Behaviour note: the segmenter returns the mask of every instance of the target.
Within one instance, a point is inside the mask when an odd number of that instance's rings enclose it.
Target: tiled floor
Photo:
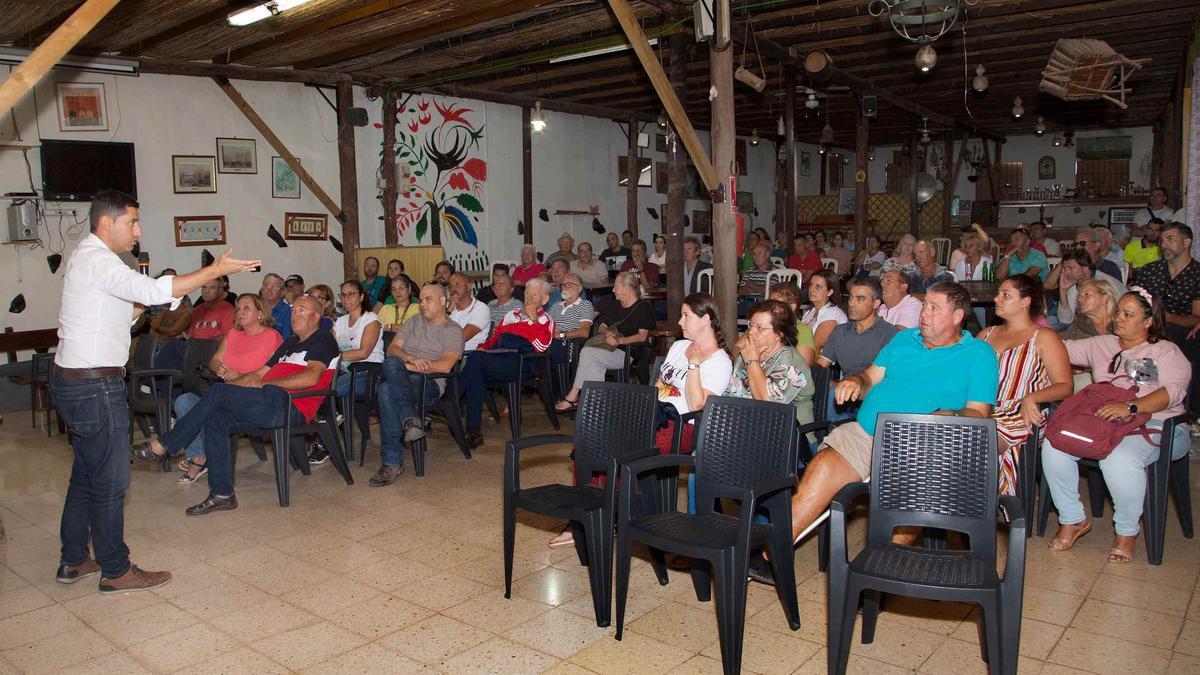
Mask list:
[[[261,673],[282,672],[720,672],[719,651],[713,606],[696,601],[689,580],[674,574],[670,585],[658,587],[646,562],[635,562],[624,641],[595,626],[585,572],[571,549],[551,551],[545,544],[559,524],[522,515],[518,530],[513,598],[502,598],[501,475],[506,428],[487,423],[488,444],[467,461],[435,430],[424,479],[408,474],[388,489],[367,488],[368,468],[355,469],[356,485],[347,487],[329,465],[292,479],[292,507],[278,508],[270,463],[260,463],[249,450],[239,453],[239,510],[187,519],[182,510],[205,495],[205,485],[180,487],[172,476],[136,467],[126,507],[126,535],[135,562],[149,569],[170,569],[176,578],[160,590],[115,597],[99,596],[93,581],[65,587],[52,579],[58,559],[58,524],[71,458],[65,440],[30,429],[26,414],[9,414],[0,429],[0,562],[0,671]],[[1149,567],[1139,546],[1135,563],[1121,567],[1104,563],[1112,526],[1102,522],[1069,553],[1051,553],[1040,538],[1029,543],[1020,672],[1200,673],[1200,545],[1182,538],[1172,511],[1163,566]],[[975,614],[966,606],[896,600],[881,617],[874,644],[854,644],[849,668],[856,673],[981,672]],[[825,672],[825,577],[816,571],[816,545],[810,542],[797,549],[796,562],[803,626],[791,633],[773,591],[757,585],[750,587],[744,666],[750,672]],[[525,454],[523,477],[527,484],[567,480],[564,445]],[[545,417],[531,404],[526,406],[527,434],[547,431]],[[377,446],[371,445],[368,466],[378,462]]]

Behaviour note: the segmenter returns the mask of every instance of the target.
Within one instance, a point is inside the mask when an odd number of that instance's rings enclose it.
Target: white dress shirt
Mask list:
[[[58,336],[60,340],[54,362],[64,368],[92,368],[124,366],[128,360],[131,340],[130,332],[134,303],[153,305],[170,303],[173,310],[181,300],[172,296],[172,275],[155,279],[141,274],[130,268],[94,234],[89,234],[78,246],[67,262],[62,289]]]

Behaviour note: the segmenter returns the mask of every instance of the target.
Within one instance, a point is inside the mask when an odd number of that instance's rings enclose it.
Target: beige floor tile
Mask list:
[[[493,550],[461,541],[445,541],[411,550],[403,554],[404,558],[444,571],[456,571],[461,566],[484,557],[494,559],[498,556]]]
[[[0,620],[46,606],[54,602],[51,598],[34,587],[27,585],[21,588],[0,592]]]
[[[284,675],[290,671],[263,655],[247,647],[243,647],[196,665],[178,671],[178,675],[238,675],[252,672],[256,675],[272,675],[277,674]]]
[[[1062,626],[1068,626],[1085,599],[1084,597],[1046,589],[1032,588],[1027,587],[1024,594],[1022,616]]]
[[[911,675],[914,671],[864,657],[851,652],[848,661],[847,673],[851,674],[878,675]],[[820,675],[828,672],[827,665],[827,650],[823,646],[798,669],[794,671],[794,675]]]
[[[0,593],[16,590],[30,586],[31,584],[10,568],[4,564],[0,564]],[[0,561],[3,557],[2,544],[0,544]]]
[[[622,640],[608,639],[598,641],[570,658],[570,662],[599,673],[633,672],[642,673],[666,673],[694,656],[693,652],[650,638],[635,632],[626,631]]]
[[[800,667],[820,649],[821,645],[805,641],[791,634],[783,633],[753,625],[746,625],[743,634],[743,648],[742,663],[744,668],[756,673],[789,673]],[[703,650],[701,654],[720,662],[722,657],[719,640]]]
[[[228,584],[195,591],[171,598],[171,603],[202,619],[213,619],[237,610],[263,603],[271,599],[270,595],[241,581],[231,580]]]
[[[392,568],[389,574],[399,582],[393,587],[392,594],[412,603],[437,611],[445,610],[491,590],[489,587],[452,573],[439,571],[423,566],[415,567],[415,563],[401,568]]]
[[[438,615],[409,626],[379,640],[379,644],[409,658],[428,664],[436,664],[488,640],[493,636],[488,632],[444,616]]]
[[[231,583],[236,580],[227,573],[203,561],[197,561],[190,566],[172,570],[172,579],[169,584],[151,591],[155,595],[169,599],[197,591],[220,587]]]
[[[1060,626],[1023,617],[1021,629],[1021,640],[1019,648],[1019,654],[1037,660],[1044,660],[1055,646],[1066,628]],[[950,637],[977,645],[979,638],[978,618],[973,614],[961,624]]]
[[[64,675],[111,675],[115,674],[126,675],[150,675],[150,671],[128,654],[124,652],[113,652],[100,656],[96,656],[85,661],[74,664],[60,672]],[[205,671],[211,673],[214,671]]]
[[[548,669],[558,663],[558,659],[542,652],[499,638],[495,638],[471,648],[439,664],[443,670],[453,673],[523,674],[537,672]]]
[[[550,610],[551,606],[528,600],[515,594],[510,598],[504,598],[502,589],[493,589],[448,609],[441,611],[444,615],[496,634],[502,634],[508,630],[525,623]]]
[[[502,554],[493,552],[458,566],[454,571],[463,576],[479,583],[494,587],[503,587],[504,581],[504,562]],[[548,563],[514,555],[513,576],[514,581],[522,579],[546,567]]]
[[[595,672],[566,661],[560,661],[559,663],[544,671],[542,675],[592,675]]]
[[[908,669],[916,669],[927,660],[946,638],[944,634],[925,631],[906,625],[884,620],[881,615],[875,634],[873,643],[865,645],[861,643],[861,619],[856,623],[851,652]]]
[[[81,628],[83,624],[73,615],[58,605],[50,605],[0,621],[0,651],[26,644]]]
[[[1192,590],[1200,578],[1200,561],[1177,558],[1173,558],[1167,553],[1161,565],[1150,565],[1140,558],[1129,564],[1108,564],[1103,569],[1104,574],[1186,590]],[[1186,546],[1196,546],[1191,542],[1187,542]]]
[[[574,572],[554,567],[545,567],[513,584],[513,594],[540,603],[553,606],[558,606],[585,594],[590,594],[590,585],[585,568],[576,568]]]
[[[111,617],[157,604],[162,602],[163,598],[153,592],[131,593],[112,595],[93,592],[86,595],[63,602],[61,605],[84,622],[90,624],[94,622],[106,620]]]
[[[249,644],[279,633],[319,622],[318,617],[274,597],[260,604],[240,609],[212,620],[211,625],[241,643]]]
[[[1181,617],[1089,599],[1080,609],[1070,627],[1098,634],[1109,636],[1164,649],[1171,649],[1183,624]]]
[[[701,655],[697,655],[668,672],[668,675],[724,675],[722,663],[719,659]],[[755,673],[751,670],[743,664],[742,673]]]
[[[280,598],[309,612],[320,613],[333,611],[350,606],[358,605],[381,593],[376,589],[348,578],[335,576],[284,594]]]
[[[1200,657],[1197,657],[1179,653],[1174,653],[1166,671],[1168,675],[1193,675],[1200,672]]]
[[[372,643],[354,649],[329,660],[307,668],[303,672],[307,675],[358,675],[362,673],[410,673],[437,672],[431,667],[404,657],[377,644]]]
[[[933,601],[895,596],[888,596],[884,603],[884,609],[880,614],[880,620],[885,619],[931,632],[949,635],[955,631],[973,609],[971,604]]]
[[[1073,628],[1068,628],[1049,657],[1048,661],[1096,673],[1161,673],[1167,668],[1171,655],[1169,651],[1134,643]]]
[[[364,643],[365,639],[338,626],[327,622],[321,622],[274,635],[251,644],[252,648],[291,670],[299,670],[327,660]]]
[[[1185,615],[1191,598],[1189,593],[1176,588],[1153,583],[1134,580],[1103,573],[1092,589],[1089,597],[1117,604],[1171,614],[1181,617]]]
[[[919,672],[933,674],[956,675],[966,673],[974,673],[985,674],[989,672],[988,665],[983,660],[977,643],[963,641],[952,638],[942,643],[930,658],[920,667]],[[1044,662],[1021,655],[1017,665],[1017,671],[1022,675],[1040,673]]]
[[[149,669],[160,672],[171,672],[195,665],[231,652],[238,648],[238,644],[208,625],[199,624],[161,636],[157,639],[145,641],[130,647],[127,651]],[[180,649],[181,644],[188,644],[188,649]]]
[[[391,595],[382,594],[358,604],[349,606],[330,613],[322,613],[323,618],[368,639],[376,639],[434,615],[432,611]]]
[[[600,639],[611,639],[615,629],[598,627],[593,619],[577,615],[557,607],[509,630],[505,635],[507,639],[541,651],[565,660]]]
[[[625,621],[626,625],[637,619],[666,602],[672,593],[669,587],[656,586],[637,590],[630,589],[626,600],[625,615]],[[590,592],[558,607],[591,620],[596,620],[592,598]],[[612,621],[615,627],[617,613],[617,604],[614,590]]]
[[[1173,648],[1176,651],[1193,656],[1200,657],[1200,620],[1194,619],[1188,619],[1183,623]]]
[[[39,641],[4,651],[4,658],[26,673],[45,673],[67,668],[113,651],[113,645],[91,629],[79,628],[66,634],[44,638]]]
[[[699,653],[706,647],[719,641],[715,611],[712,606],[703,609],[672,602],[667,602],[636,620],[626,624],[626,630],[641,634],[693,653]]]
[[[194,625],[200,621],[197,617],[167,602],[160,603],[105,619],[95,621],[92,625],[100,634],[120,647],[125,647]]]
[[[799,638],[822,645],[826,643],[827,625],[827,613],[824,605],[820,605],[807,600],[799,600],[799,606],[801,625],[797,631],[791,632],[782,609],[778,604],[766,607],[748,618],[748,624],[754,625],[780,632],[788,632]]]

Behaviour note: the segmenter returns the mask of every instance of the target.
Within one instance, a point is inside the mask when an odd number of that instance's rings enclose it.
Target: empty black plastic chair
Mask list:
[[[619,457],[635,458],[657,454],[654,445],[655,390],[651,387],[614,383],[588,382],[581,390],[573,438],[565,435],[543,435],[511,441],[506,444],[504,479],[504,528],[505,598],[510,597],[517,508],[581,524],[576,533],[576,547],[588,568],[597,626],[610,625],[611,603],[612,539],[618,461]],[[519,464],[521,451],[537,446],[574,442],[575,481],[573,485],[551,484],[522,489]],[[596,476],[603,476],[603,486],[592,482]]]
[[[443,417],[454,441],[466,459],[472,459],[472,453],[467,441],[460,406],[460,390],[458,384],[458,377],[461,373],[463,361],[460,359],[450,373],[428,373],[423,375],[422,391],[429,380],[443,380],[445,387],[443,394],[432,406],[426,406],[424,396],[417,397],[417,418],[424,423],[430,416],[435,415]],[[412,443],[411,447],[415,476],[422,477],[425,472],[425,457],[428,445],[427,436],[423,436]]]
[[[790,405],[739,398],[709,396],[695,434],[697,441],[693,455],[662,455],[635,460],[623,466],[621,476],[616,573],[617,587],[617,640],[622,637],[633,541],[641,541],[653,550],[675,553],[693,558],[692,575],[699,600],[709,599],[711,575],[701,561],[711,564],[717,595],[716,608],[724,672],[740,672],[746,602],[748,562],[753,551],[769,548],[778,591],[790,629],[797,630],[800,624],[794,574],[794,556],[791,533],[791,491],[796,482],[795,409]],[[666,467],[693,466],[696,477],[696,515],[670,511],[641,515],[634,510],[635,487],[645,488],[640,476]],[[718,498],[740,501],[741,516],[726,515],[715,508]],[[754,523],[755,512],[766,512],[769,523]],[[652,498],[642,503],[662,503]]]
[[[982,607],[981,650],[993,673],[1016,673],[1020,634],[1027,523],[1019,499],[1013,496],[998,497],[995,420],[935,415],[880,414],[876,425],[870,483],[855,482],[842,489],[831,503],[831,533],[829,575],[828,673],[846,672],[857,609],[862,595],[863,643],[873,642],[881,592],[925,599],[974,603]],[[914,526],[964,533],[968,542],[968,550],[927,549],[891,543],[895,527]],[[870,492],[869,524],[865,547],[851,561],[847,556],[846,515],[855,499]],[[996,523],[999,505],[1011,522],[1004,579],[996,574]]]

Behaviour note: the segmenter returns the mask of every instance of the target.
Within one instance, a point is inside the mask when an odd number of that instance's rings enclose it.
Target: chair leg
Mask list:
[[[348,485],[353,485],[354,481],[351,473],[348,460],[340,444],[334,420],[327,420],[318,426],[318,433],[329,452],[330,457],[339,473]],[[350,420],[346,420],[347,426],[351,425]]]
[[[867,590],[862,593],[862,613],[863,617],[862,636],[861,640],[863,644],[869,644],[873,642],[876,629],[878,616],[880,605],[880,591]]]
[[[344,418],[342,433],[348,462],[354,460],[354,434],[355,408],[355,397],[352,391],[349,395],[340,398],[339,402]]]
[[[1049,513],[1052,503],[1052,499],[1049,493],[1048,484],[1044,475],[1039,477],[1038,498],[1037,531],[1037,537],[1043,537],[1047,526]]]
[[[273,442],[275,454],[275,469],[279,506],[284,507],[289,506],[289,485],[288,485],[290,470],[289,464],[290,444],[284,429],[276,429],[273,434]]]
[[[664,553],[661,549],[649,548],[651,566],[660,585],[666,585],[670,582]]]
[[[714,568],[717,594],[716,605],[723,669],[725,673],[740,673],[743,647],[747,588],[746,582],[748,551],[734,548],[720,557]]]
[[[498,406],[495,397],[494,391],[489,387],[485,396],[485,403],[493,419],[498,423],[500,422],[500,416]]]
[[[1004,673],[1008,671],[1005,665],[1001,649],[1002,644],[1001,633],[1002,618],[1001,609],[996,601],[992,600],[980,604],[981,638],[981,645],[986,656],[984,660],[989,664],[989,673]],[[1012,672],[1015,672],[1015,664],[1013,664]]]
[[[1190,495],[1190,462],[1189,457],[1186,453],[1181,459],[1173,461],[1170,466],[1169,480],[1175,501],[1177,514],[1184,537],[1190,539],[1194,537],[1193,522]]]
[[[426,439],[421,438],[411,444],[411,451],[413,462],[415,475],[418,477],[423,477],[425,473],[425,456],[427,448]]]
[[[796,588],[794,564],[794,548],[792,543],[790,519],[785,518],[786,511],[776,508],[771,511],[770,516],[772,523],[772,537],[770,542],[771,566],[777,583],[776,589],[790,628],[797,631],[800,626],[800,621]],[[790,500],[790,493],[785,492],[773,499]],[[786,507],[787,501],[777,502],[778,507]]]
[[[506,489],[503,501],[503,531],[505,586],[504,598],[511,599],[512,574],[514,554],[515,534],[516,507],[513,502],[514,495]],[[414,465],[416,460],[414,451]]]
[[[597,627],[605,627],[609,625],[610,600],[606,595],[611,591],[610,584],[603,577],[610,573],[604,561],[605,546],[601,541],[605,534],[603,530],[605,521],[599,511],[592,511],[582,525],[588,556],[588,575]]]
[[[1104,501],[1107,490],[1104,484],[1103,477],[1099,469],[1090,466],[1085,469],[1087,472],[1087,481],[1091,508],[1093,518],[1101,518],[1104,514]]]
[[[623,635],[623,628],[631,560],[631,537],[627,527],[622,527],[617,535],[616,567],[615,571],[616,581],[616,624],[615,639],[621,640]]]
[[[508,383],[506,386],[510,418],[510,428],[512,441],[521,437],[521,425],[522,427],[520,395],[521,387],[521,378],[518,377],[517,381]]]
[[[472,459],[472,452],[466,442],[465,433],[463,429],[462,419],[457,400],[457,394],[454,390],[454,396],[452,400],[448,397],[452,391],[448,389],[447,396],[447,400],[443,407],[449,429],[452,436],[465,458]]]
[[[696,597],[699,602],[708,602],[712,600],[712,596],[713,574],[719,574],[719,570],[717,570],[707,562],[702,560],[692,559],[690,566],[690,575]]]
[[[1144,539],[1147,550],[1147,562],[1152,565],[1161,565],[1165,541],[1166,512],[1168,497],[1168,476],[1162,474],[1170,469],[1155,462],[1146,468],[1147,490],[1143,508]]]
[[[249,439],[251,446],[260,461],[267,461],[267,455],[264,443],[260,438],[252,436]]]
[[[827,520],[818,527],[818,566],[819,572],[827,572],[829,567],[830,529]]]
[[[170,426],[170,413],[169,404],[159,404],[156,411],[156,419],[158,426],[158,432],[160,436],[168,431]],[[162,469],[164,473],[170,473],[171,469],[170,453],[164,453],[162,460]]]

